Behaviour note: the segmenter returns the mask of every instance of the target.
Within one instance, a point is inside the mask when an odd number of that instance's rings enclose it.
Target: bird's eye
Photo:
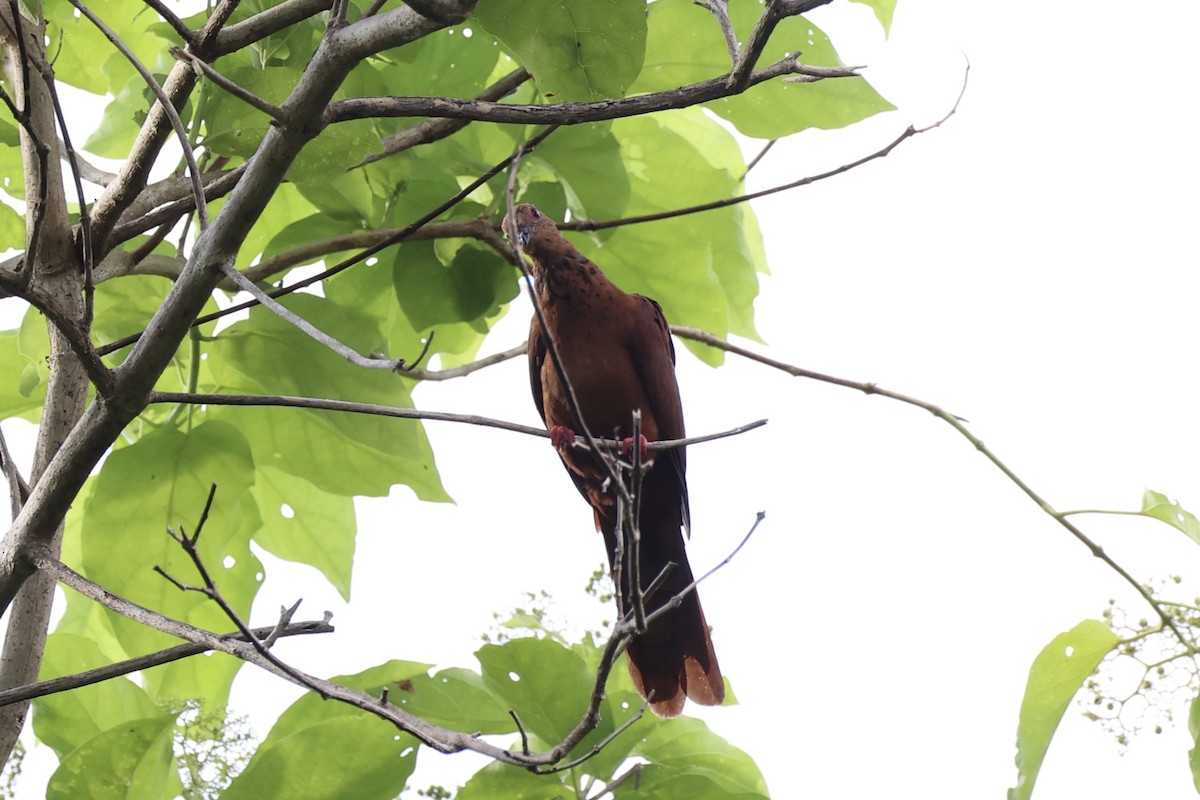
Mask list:
[[[540,218],[541,214],[536,208],[530,207],[530,212],[533,218]]]

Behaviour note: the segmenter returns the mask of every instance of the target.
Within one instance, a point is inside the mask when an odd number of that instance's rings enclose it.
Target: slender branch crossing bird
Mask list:
[[[563,380],[548,351],[547,336],[553,341],[586,426],[597,437],[631,438],[633,410],[640,409],[643,453],[647,441],[685,438],[681,401],[674,370],[675,354],[668,326],[659,304],[647,297],[622,291],[560,234],[554,222],[532,205],[522,203],[501,227],[531,258],[535,292],[546,330],[535,313],[527,343],[533,399],[570,476],[593,510],[597,529],[603,534],[611,568],[619,575],[618,507],[607,469],[595,453],[571,446],[576,430],[582,430]],[[686,698],[705,705],[720,705],[724,699],[724,685],[698,595],[693,591],[632,641],[627,650],[630,674],[638,690],[658,716],[671,717],[681,714]],[[644,453],[651,467],[642,480],[639,496],[640,564],[639,586],[644,589],[671,563],[664,583],[644,603],[648,614],[666,604],[694,581],[685,551],[683,531],[690,529],[684,448]],[[620,579],[621,609],[632,608],[631,582]]]

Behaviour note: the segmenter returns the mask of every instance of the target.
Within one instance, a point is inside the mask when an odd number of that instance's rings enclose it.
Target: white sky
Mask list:
[[[1195,412],[1196,188],[1200,178],[1195,88],[1200,7],[1185,0],[1044,3],[1002,16],[995,5],[951,0],[901,0],[890,41],[883,40],[865,7],[836,4],[811,15],[899,109],[848,131],[805,134],[776,147],[751,176],[752,189],[822,171],[882,147],[909,124],[926,125],[946,112],[958,92],[965,53],[972,65],[969,89],[956,117],[883,160],[839,178],[757,203],[772,268],[756,307],[766,353],[791,363],[912,394],[969,419],[973,431],[1057,508],[1137,508],[1143,488],[1154,488],[1200,510],[1199,423]],[[719,371],[702,366],[680,348],[680,380],[690,432],[697,435],[768,416],[768,428],[689,452],[694,527],[691,560],[698,573],[726,556],[761,509],[768,518],[740,557],[701,588],[719,657],[742,705],[701,712],[712,727],[756,758],[775,797],[998,796],[1011,785],[1017,716],[1030,662],[1054,635],[1100,613],[1110,596],[1134,606],[1127,588],[944,423],[889,400],[795,379],[733,359]],[[522,602],[522,591],[550,590],[565,619],[596,618],[582,586],[604,555],[586,510],[545,441],[431,422],[437,464],[457,506],[421,505],[403,488],[387,501],[362,501],[354,602],[346,608],[312,571],[271,562],[253,622],[272,620],[278,606],[304,596],[309,618],[334,610],[337,638],[281,643],[281,655],[316,674],[357,671],[390,657],[476,667],[471,655],[494,612]],[[1037,798],[1192,797],[1186,725],[1138,738],[1123,758],[1110,736],[1071,707],[1042,769]],[[1142,580],[1174,573],[1200,585],[1200,553],[1182,534],[1149,520],[1087,516],[1076,521]],[[418,389],[420,405],[535,423],[523,362],[515,361],[463,381]],[[235,695],[262,736],[292,690],[247,671]],[[427,754],[413,784],[454,783],[478,761]],[[490,343],[495,351],[517,343],[527,330],[528,305],[518,304]],[[0,319],[7,327],[15,303],[4,301]]]

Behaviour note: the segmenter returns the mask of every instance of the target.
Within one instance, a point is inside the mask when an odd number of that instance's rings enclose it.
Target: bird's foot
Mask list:
[[[646,461],[648,456],[648,441],[644,435],[638,435],[638,443],[642,462]],[[624,456],[629,454],[632,448],[634,440],[633,437],[627,437],[622,440],[621,447],[621,455]]]
[[[556,449],[562,451],[566,450],[573,444],[575,436],[575,432],[570,428],[566,426],[553,426],[550,430],[551,440],[552,446]]]

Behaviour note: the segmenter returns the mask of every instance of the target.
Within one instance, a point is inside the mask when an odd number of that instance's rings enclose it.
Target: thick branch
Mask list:
[[[820,67],[801,64],[792,56],[749,75],[747,87],[737,88],[729,86],[729,76],[722,76],[675,89],[613,100],[551,104],[504,104],[486,101],[436,97],[386,97],[346,99],[332,103],[325,118],[331,123],[364,118],[395,117],[432,117],[520,124],[542,124],[569,125],[615,119],[696,105],[736,94],[751,86],[782,76],[795,75],[815,79],[858,77],[858,67]]]
[[[202,644],[188,643],[72,675],[52,679],[0,692],[0,707],[17,702],[71,690],[98,683],[207,652],[213,649]],[[328,620],[291,623],[281,629],[277,626],[252,629],[250,633],[260,640],[274,634],[277,638],[314,634],[331,633],[335,630]],[[235,631],[221,636],[223,640],[248,641],[242,632]]]

